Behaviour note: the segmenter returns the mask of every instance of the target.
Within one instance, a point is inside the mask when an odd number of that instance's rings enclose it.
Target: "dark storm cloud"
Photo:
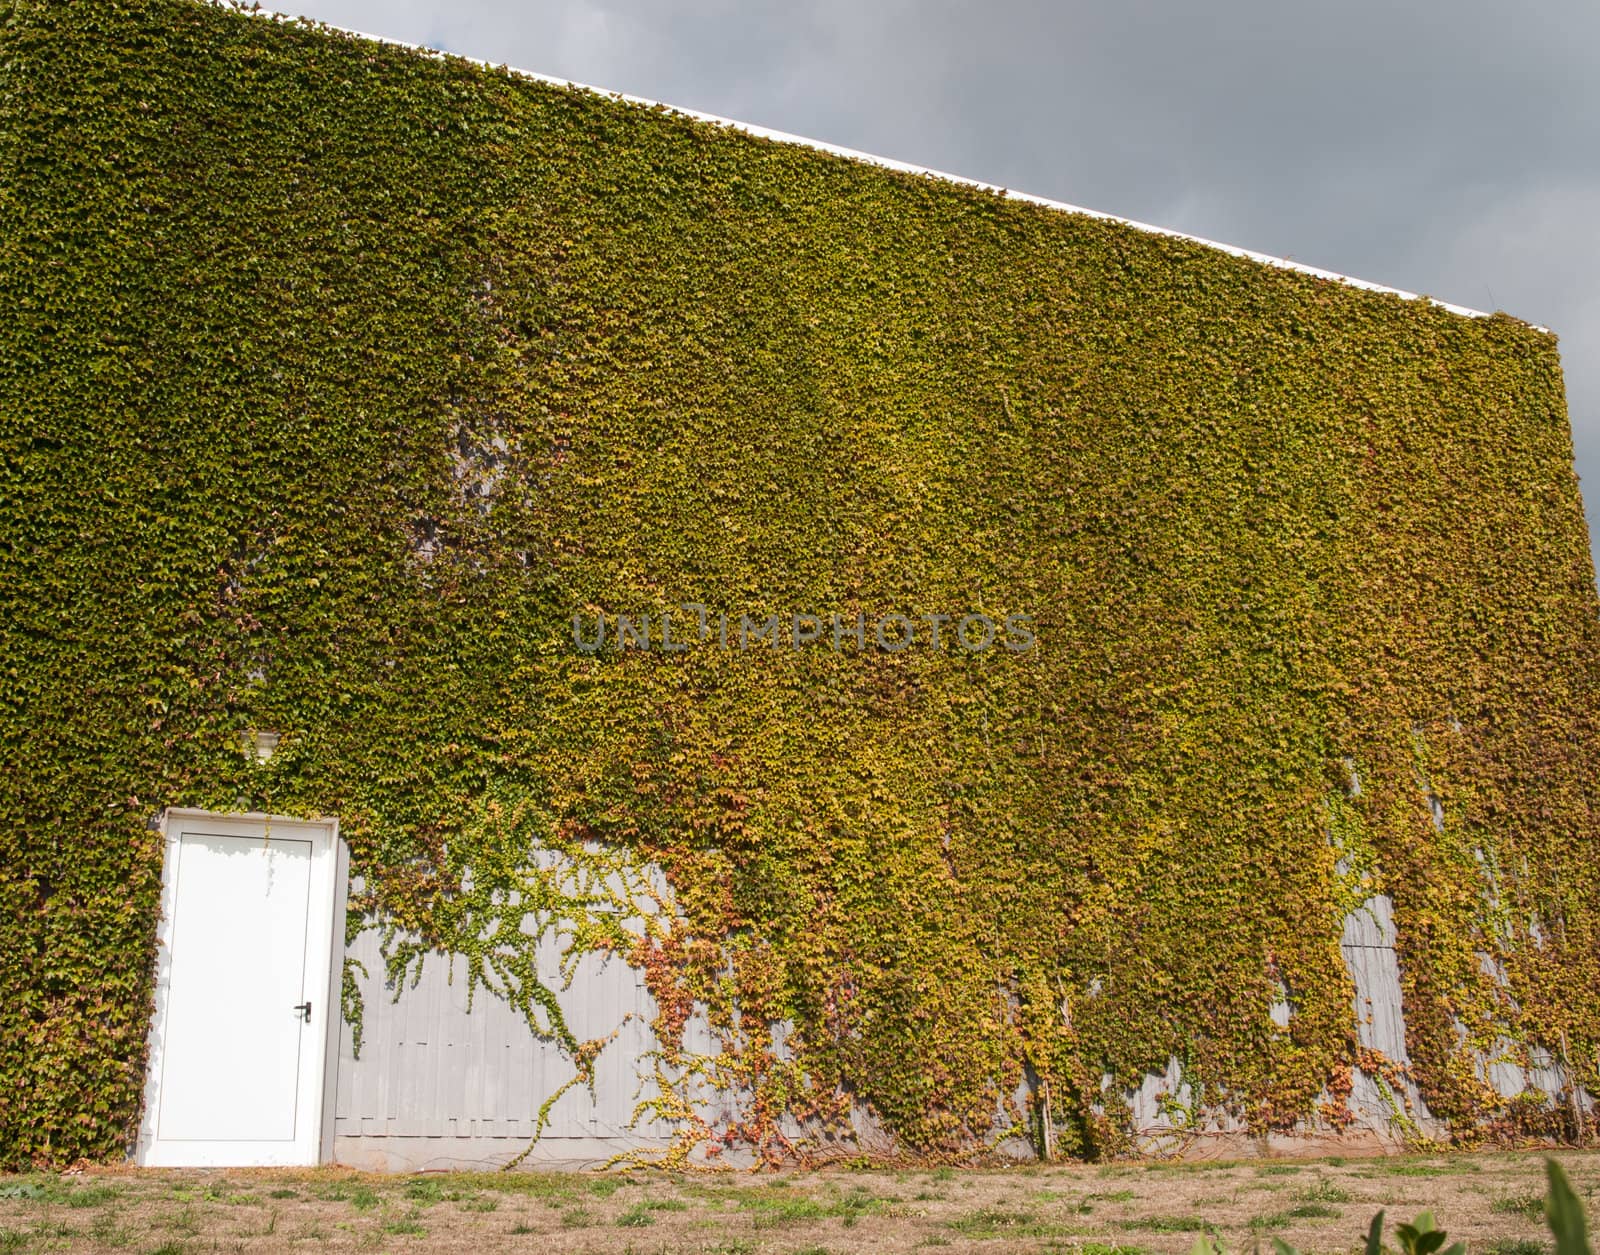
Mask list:
[[[1600,124],[1600,7],[1587,0],[1520,6],[1476,0],[1429,4],[1363,0],[1327,6],[1266,0],[979,3],[821,0],[780,4],[511,2],[462,0],[279,0],[277,6],[342,25],[774,127],[1280,255],[1476,308],[1501,308],[1560,334],[1580,475],[1600,486]]]

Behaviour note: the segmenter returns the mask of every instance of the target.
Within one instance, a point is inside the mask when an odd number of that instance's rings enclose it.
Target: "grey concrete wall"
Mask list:
[[[464,960],[431,954],[423,963],[421,980],[396,992],[385,984],[377,932],[364,932],[348,951],[368,972],[360,981],[364,1003],[362,1052],[354,1056],[351,1026],[345,1024],[339,1048],[334,1160],[354,1166],[393,1169],[498,1167],[523,1150],[533,1136],[540,1105],[574,1074],[554,1041],[538,1036],[523,1016],[484,988],[477,991],[469,1014]],[[586,956],[560,999],[568,1025],[581,1041],[616,1033],[598,1057],[594,1093],[578,1085],[558,1101],[530,1161],[593,1163],[635,1146],[666,1145],[672,1129],[647,1119],[634,1120],[636,1102],[648,1092],[640,1077],[652,1074],[644,1058],[655,1042],[648,1024],[656,1009],[639,973],[617,957]],[[541,965],[556,984],[557,952],[548,946]]]
[[[351,1166],[388,1170],[499,1167],[524,1151],[533,1136],[540,1104],[574,1072],[554,1042],[534,1032],[520,1014],[481,988],[468,1014],[464,960],[429,955],[417,984],[396,992],[385,984],[377,932],[364,932],[348,952],[364,966],[364,1047],[355,1058],[348,1024],[340,1038],[333,1158]],[[559,1001],[578,1039],[613,1036],[598,1059],[594,1092],[575,1086],[555,1104],[547,1128],[524,1162],[548,1166],[593,1166],[629,1150],[662,1150],[671,1142],[671,1126],[638,1114],[639,1101],[655,1094],[652,1021],[656,1008],[639,972],[618,957],[586,956]],[[1382,1078],[1357,1070],[1349,1103],[1355,1120],[1341,1132],[1308,1122],[1291,1134],[1255,1139],[1226,1111],[1193,1111],[1191,1087],[1175,1057],[1163,1072],[1148,1074],[1139,1087],[1121,1095],[1132,1113],[1136,1144],[1151,1155],[1253,1154],[1343,1147],[1398,1148],[1411,1131],[1431,1136],[1444,1132],[1411,1081],[1398,1093]],[[1352,1013],[1360,1044],[1403,1066],[1409,1063],[1392,901],[1376,894],[1345,918],[1339,945],[1356,990]],[[1551,1104],[1562,1101],[1563,1073],[1544,1055],[1520,1065],[1508,1052],[1480,1060],[1480,1073],[1507,1097],[1534,1088]],[[734,1116],[740,1096],[704,1088],[696,1096],[698,1109],[715,1124]],[[864,1110],[857,1122],[859,1140],[887,1149],[890,1140]],[[713,1054],[713,1037],[699,1016],[689,1026],[689,1049]],[[559,986],[558,952],[549,944],[540,954],[548,985]],[[1285,1026],[1293,1009],[1283,1000],[1272,1008],[1274,1022]],[[1170,1098],[1191,1110],[1174,1115]],[[780,1025],[773,1046],[782,1047]]]

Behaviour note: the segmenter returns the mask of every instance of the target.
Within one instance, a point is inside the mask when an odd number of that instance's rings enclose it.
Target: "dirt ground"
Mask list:
[[[1464,1239],[1473,1255],[1539,1255],[1552,1249],[1539,1204],[1544,1191],[1543,1156],[1532,1152],[1358,1159],[1032,1166],[1011,1169],[835,1170],[781,1174],[541,1173],[380,1176],[335,1169],[206,1171],[94,1169],[79,1175],[0,1176],[0,1251],[119,1251],[150,1255],[219,1251],[570,1252],[838,1253],[949,1250],[1080,1252],[1084,1255],[1185,1252],[1208,1231],[1236,1252],[1279,1236],[1305,1252],[1359,1251],[1373,1212],[1386,1208],[1390,1227],[1430,1209],[1451,1240]],[[1600,1153],[1562,1152],[1558,1156],[1592,1216],[1600,1183]]]

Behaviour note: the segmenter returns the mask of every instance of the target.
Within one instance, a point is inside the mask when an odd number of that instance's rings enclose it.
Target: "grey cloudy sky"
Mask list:
[[[685,0],[277,0],[272,7],[365,31],[739,119],[1279,255],[1479,309],[1503,309],[1560,335],[1578,463],[1592,519],[1600,506],[1600,4],[1585,0],[1519,5],[1497,0],[1346,0],[1333,4],[1280,0],[982,0],[786,0],[777,4]]]

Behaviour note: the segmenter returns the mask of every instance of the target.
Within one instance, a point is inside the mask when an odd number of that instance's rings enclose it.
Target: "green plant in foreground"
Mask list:
[[[1446,1233],[1437,1228],[1431,1211],[1425,1211],[1411,1224],[1396,1225],[1396,1234],[1400,1242],[1403,1255],[1433,1255],[1443,1249]],[[1368,1255],[1377,1255],[1381,1248],[1381,1220],[1384,1213],[1380,1212],[1374,1220],[1367,1244]],[[1458,1242],[1442,1250],[1442,1255],[1466,1255],[1465,1243]]]
[[[1547,1159],[1546,1166],[1549,1187],[1545,1202],[1545,1217],[1555,1239],[1556,1255],[1593,1255],[1587,1233],[1587,1222],[1583,1207],[1560,1164],[1553,1159]]]

